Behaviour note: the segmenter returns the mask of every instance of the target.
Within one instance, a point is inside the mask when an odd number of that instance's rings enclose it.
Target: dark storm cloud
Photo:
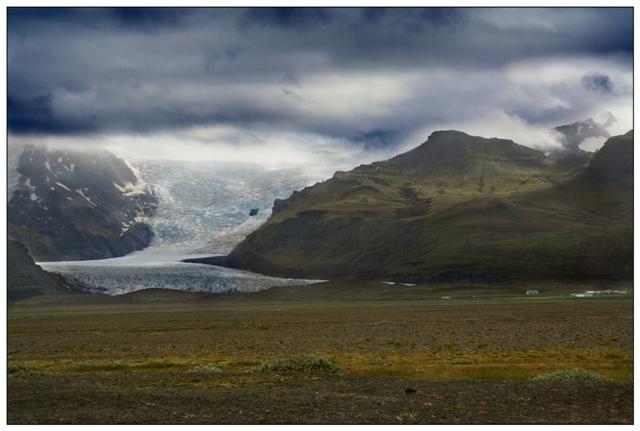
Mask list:
[[[388,147],[398,141],[399,137],[404,135],[403,132],[395,130],[384,130],[375,129],[364,132],[360,132],[350,138],[356,142],[362,143],[365,150],[376,150]]]
[[[249,9],[242,13],[239,21],[240,27],[249,27],[254,25],[270,27],[291,28],[303,29],[318,24],[323,24],[328,22],[332,19],[331,9],[325,8],[310,8],[303,7],[299,8],[291,7],[276,7],[274,8],[259,8]]]
[[[141,31],[152,29],[159,29],[178,25],[187,17],[194,13],[196,9],[162,8],[140,8],[136,7],[116,8],[57,8],[53,7],[27,8],[14,7],[8,9],[10,31],[33,31],[34,24],[56,27],[60,27],[66,24],[74,26],[85,26],[91,28],[102,28],[110,29],[121,27],[125,27]]]
[[[142,8],[132,7],[130,8],[115,8],[109,9],[116,19],[122,26],[136,30],[154,30],[165,27],[174,27],[180,24],[182,17],[188,14],[188,10],[182,11],[180,9],[162,8]]]
[[[51,94],[45,94],[36,96],[28,100],[16,100],[13,96],[8,96],[7,102],[8,114],[8,119],[13,131],[50,131],[56,127],[52,117],[51,102]]]
[[[173,9],[159,8],[89,9],[10,8],[8,15],[9,130],[13,133],[71,134],[75,133],[144,132],[213,125],[256,126],[265,125],[341,137],[352,141],[369,140],[373,146],[390,145],[426,121],[446,121],[465,112],[472,116],[476,105],[505,103],[499,72],[509,65],[532,58],[542,59],[587,56],[611,57],[630,68],[633,48],[633,9],[591,9],[337,8]],[[565,114],[569,108],[558,103],[535,113],[530,104],[519,102],[498,108],[531,119]],[[603,90],[613,88],[614,76],[597,75],[582,84]],[[588,102],[577,98],[571,107]]]
[[[609,76],[605,74],[599,73],[590,73],[583,76],[581,81],[584,86],[588,89],[594,91],[604,93],[611,93],[613,90],[613,85]]]

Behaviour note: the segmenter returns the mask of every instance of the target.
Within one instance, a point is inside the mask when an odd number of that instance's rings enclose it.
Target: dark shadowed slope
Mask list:
[[[46,272],[36,265],[25,247],[20,243],[13,241],[7,241],[7,297],[9,301],[20,300],[35,296],[65,293],[70,292],[70,287],[61,276]]]
[[[275,202],[273,215],[268,222],[241,242],[225,260],[228,265],[281,276],[332,277],[393,277],[406,280],[495,281],[517,278],[557,277],[566,278],[630,278],[632,274],[633,191],[632,186],[633,158],[633,133],[610,139],[585,170],[550,160],[541,153],[505,140],[474,137],[455,131],[434,132],[426,142],[413,150],[387,161],[359,167],[349,172],[337,172],[332,179],[294,193],[289,199]]]
[[[8,238],[16,239],[25,245],[36,260],[74,260],[106,258],[120,256],[145,247],[149,244],[153,236],[150,226],[145,221],[145,217],[153,213],[159,202],[154,193],[146,188],[126,162],[105,151],[82,152],[78,151],[51,150],[43,147],[26,147],[20,157],[18,165],[19,181],[8,207]]]
[[[610,138],[593,159],[590,167],[586,173],[595,180],[607,183],[618,183],[627,187],[633,187],[633,160],[634,156],[633,137],[633,131],[630,131],[623,135]]]

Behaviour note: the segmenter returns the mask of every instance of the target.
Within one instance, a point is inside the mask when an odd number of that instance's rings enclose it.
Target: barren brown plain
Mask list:
[[[633,298],[630,285],[590,285],[553,283],[536,285],[543,295],[526,298],[524,286],[383,285],[378,281],[329,283],[304,287],[273,288],[259,293],[210,296],[167,291],[148,291],[117,297],[85,295],[41,297],[10,304],[8,327],[8,415],[10,423],[533,423],[633,423]],[[269,360],[296,357],[307,354],[335,360],[343,370],[337,374],[290,372],[257,372],[252,369]],[[540,373],[579,368],[595,371],[607,379],[581,382],[531,380]],[[625,288],[629,293],[617,297],[573,298],[568,294],[594,288]],[[223,372],[208,372],[216,366]]]

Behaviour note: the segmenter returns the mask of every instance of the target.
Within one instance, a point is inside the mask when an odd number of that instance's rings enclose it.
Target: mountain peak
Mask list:
[[[429,140],[433,139],[452,138],[478,138],[478,137],[470,135],[464,132],[456,130],[451,129],[447,130],[437,130],[432,132],[428,139]]]
[[[391,163],[406,165],[418,165],[423,168],[431,168],[446,167],[446,170],[464,168],[474,164],[479,161],[493,161],[541,164],[545,157],[543,153],[518,144],[509,139],[487,138],[473,136],[463,132],[454,130],[441,130],[433,132],[425,142],[413,149],[390,160]]]
[[[486,141],[502,141],[514,144],[516,143],[510,139],[503,139],[495,137],[490,138],[486,138],[469,134],[461,131],[450,129],[452,130],[437,130],[431,133],[425,143],[432,142],[430,143],[445,141],[452,143],[465,144],[479,144],[486,143]]]
[[[554,130],[563,136],[563,148],[557,152],[561,155],[568,153],[584,153],[586,152],[579,147],[587,138],[609,138],[610,134],[606,129],[606,125],[612,122],[611,118],[607,119],[606,124],[598,124],[593,118],[589,118],[582,121],[577,121],[573,123],[555,127]]]

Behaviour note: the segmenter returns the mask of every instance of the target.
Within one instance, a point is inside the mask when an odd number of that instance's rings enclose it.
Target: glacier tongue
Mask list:
[[[83,283],[91,292],[117,295],[144,289],[157,288],[182,290],[192,292],[224,293],[235,292],[253,292],[276,286],[311,284],[322,280],[302,280],[270,277],[245,271],[203,264],[181,263],[181,259],[205,256],[167,248],[136,252],[123,257],[109,259],[88,261],[44,262],[39,263],[45,270],[71,277]]]
[[[114,295],[150,288],[163,288],[213,293],[234,292],[252,292],[276,286],[309,284],[320,280],[300,280],[269,277],[254,273],[209,265],[182,263],[182,259],[229,253],[237,243],[268,219],[274,199],[288,197],[292,192],[319,180],[307,177],[298,169],[269,170],[256,165],[206,162],[182,162],[158,160],[145,160],[135,162],[136,170],[147,185],[152,186],[160,199],[159,206],[153,217],[148,220],[155,234],[152,244],[145,249],[120,258],[87,261],[39,262],[44,269],[78,279],[92,291]],[[251,208],[259,208],[257,216],[248,216]]]

